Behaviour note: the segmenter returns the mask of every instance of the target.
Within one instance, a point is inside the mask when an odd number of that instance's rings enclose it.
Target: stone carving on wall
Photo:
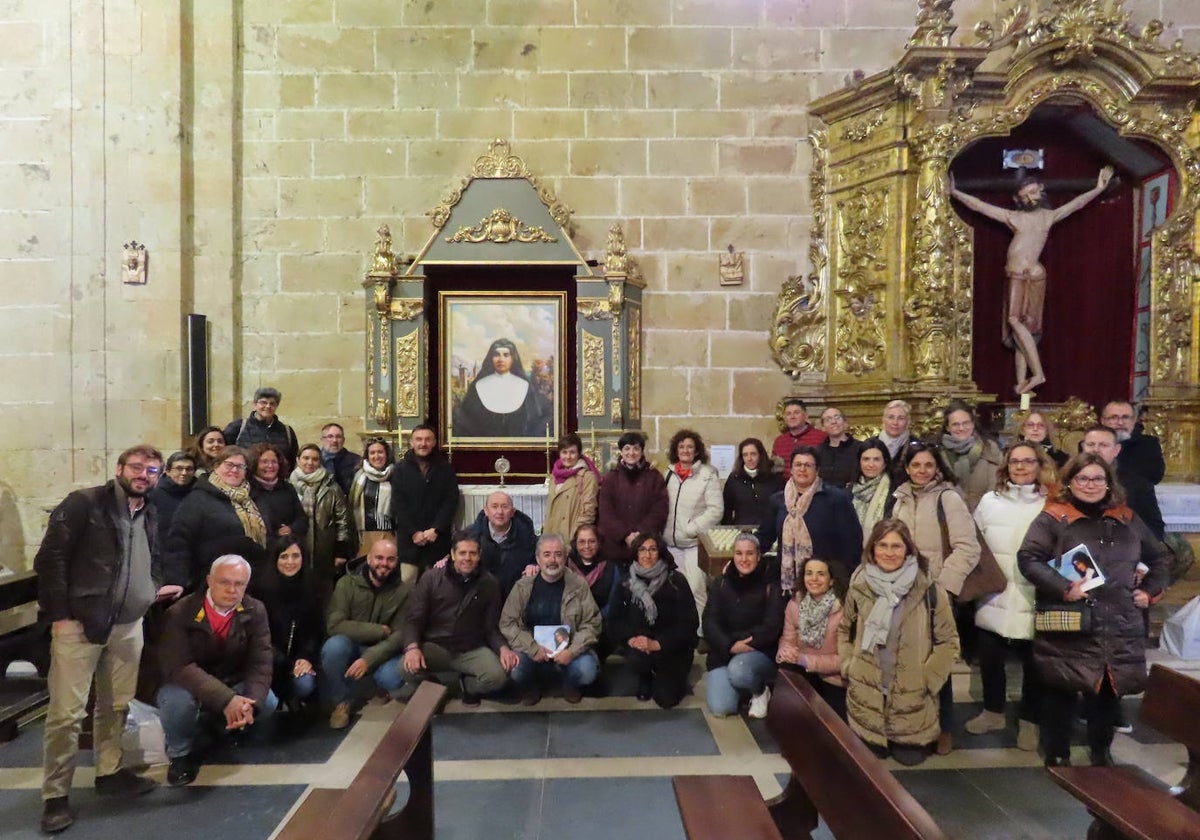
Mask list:
[[[731,286],[742,285],[745,279],[744,268],[744,252],[735,251],[733,245],[729,245],[727,253],[719,254],[718,267],[720,286]]]
[[[604,416],[605,380],[605,343],[603,339],[586,331],[582,331],[582,351],[583,355],[582,366],[582,415],[592,417]]]
[[[839,202],[837,228],[839,236],[838,285],[834,292],[839,300],[835,336],[837,371],[857,375],[876,369],[883,360],[885,351],[884,328],[886,311],[883,297],[888,271],[886,236],[891,225],[889,210],[890,190],[886,188],[871,190],[864,186],[855,191],[847,200]]]
[[[807,276],[789,276],[783,284],[773,321],[770,343],[774,358],[785,372],[794,377],[806,372],[820,372],[825,366],[826,322],[823,288],[828,262],[828,250],[826,242],[827,200],[826,192],[828,153],[826,131],[818,131],[809,135],[808,140],[813,149],[813,160],[809,183],[812,211],[812,223],[808,253],[812,269]]]
[[[475,227],[464,226],[445,240],[450,243],[468,242],[472,243],[491,242],[496,244],[545,242],[549,243],[558,242],[557,238],[549,234],[541,226],[528,226],[503,207],[497,207]]]
[[[396,378],[397,382],[395,405],[397,417],[418,417],[420,404],[418,386],[420,379],[420,349],[419,333],[414,331],[395,339]]]

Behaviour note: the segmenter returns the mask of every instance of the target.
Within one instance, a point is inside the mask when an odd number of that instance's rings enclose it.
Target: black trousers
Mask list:
[[[649,654],[630,648],[625,651],[624,658],[627,667],[641,679],[652,679],[652,698],[657,705],[663,708],[674,708],[689,692],[687,678],[693,662],[693,655],[690,649],[680,653],[668,654],[658,651]]]
[[[1040,720],[1042,705],[1042,686],[1034,668],[1031,640],[1009,639],[986,629],[978,628],[977,639],[977,654],[983,687],[984,709],[991,712],[1003,713],[1006,704],[1007,688],[1006,662],[1009,656],[1016,654],[1022,665],[1022,686],[1019,710],[1020,719],[1036,723]]]
[[[1075,715],[1077,692],[1050,686],[1043,686],[1044,701],[1042,725],[1040,730],[1042,746],[1046,758],[1068,758]],[[1120,700],[1106,676],[1098,692],[1083,692],[1083,702],[1087,723],[1087,741],[1089,749],[1093,754],[1108,751],[1113,739],[1113,728]]]

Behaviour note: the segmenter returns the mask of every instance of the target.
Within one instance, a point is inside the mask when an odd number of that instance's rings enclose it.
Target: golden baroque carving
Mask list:
[[[952,0],[918,0],[918,14],[916,20],[916,29],[906,45],[906,49],[917,47],[946,47],[950,45],[950,39],[956,28],[952,23]]]
[[[478,157],[472,168],[472,176],[482,178],[529,178],[531,174],[527,168],[523,159],[511,153],[510,142],[497,138],[489,146],[488,152]]]
[[[419,330],[414,330],[406,335],[396,338],[395,343],[396,375],[397,384],[396,393],[396,417],[419,417],[418,385],[420,377]]]
[[[1054,421],[1060,433],[1064,431],[1082,432],[1097,424],[1097,413],[1095,407],[1076,396],[1069,396],[1057,411]]]
[[[857,375],[877,369],[885,357],[883,291],[886,286],[887,258],[890,190],[886,187],[872,191],[860,186],[850,198],[838,204],[839,255],[837,272],[839,283],[834,292],[840,302],[835,333],[835,366],[841,372]]]
[[[858,143],[867,141],[879,127],[883,125],[887,118],[887,112],[885,108],[880,107],[857,119],[849,120],[843,127],[841,133],[841,140]]]
[[[1189,381],[1192,338],[1192,306],[1193,288],[1200,271],[1200,262],[1196,259],[1193,245],[1192,214],[1176,214],[1174,219],[1155,234],[1155,245],[1153,256],[1157,277],[1155,292],[1153,325],[1155,350],[1153,358],[1155,380],[1169,382]]]
[[[604,261],[604,275],[618,278],[630,276],[633,268],[632,261],[628,255],[622,227],[619,223],[614,223],[609,229],[606,240],[606,251]]]
[[[424,304],[423,300],[419,299],[392,299],[390,306],[390,316],[393,321],[413,321],[423,312]]]
[[[948,396],[940,395],[932,398],[924,408],[923,412],[914,417],[911,423],[910,433],[915,435],[923,440],[933,440],[940,443],[943,423],[943,414],[950,401]]]
[[[478,243],[489,241],[498,244],[507,244],[512,242],[527,243],[542,242],[549,243],[558,242],[557,238],[549,234],[539,226],[527,226],[503,207],[497,207],[475,227],[462,226],[456,233],[445,239],[449,243],[458,243],[463,242]]]
[[[628,321],[628,340],[629,374],[628,388],[629,414],[630,419],[635,421],[640,419],[641,331],[641,316],[639,307],[630,307]]]
[[[367,385],[366,406],[374,405],[376,389],[376,348],[375,325],[369,317],[366,330],[367,358],[366,363]]]
[[[396,259],[392,247],[392,237],[388,225],[384,224],[377,229],[377,239],[375,244],[370,275],[375,276],[391,276],[396,274]]]
[[[373,419],[379,426],[386,427],[390,427],[391,419],[391,408],[387,400],[379,397],[375,402],[373,414]]]
[[[812,212],[812,223],[808,253],[812,271],[806,276],[789,276],[782,287],[774,318],[769,342],[775,359],[785,373],[795,377],[804,372],[822,371],[825,364],[826,326],[823,287],[828,261],[828,248],[825,237],[828,208],[827,181],[828,158],[827,133],[822,130],[811,133],[807,138],[813,149],[813,163],[809,181]]]
[[[950,107],[958,96],[967,90],[971,84],[971,77],[965,68],[959,67],[955,59],[947,57],[938,63],[936,71],[931,75],[924,75],[916,73],[905,73],[897,77],[896,83],[900,91],[914,98],[918,111],[923,111]]]
[[[603,339],[588,332],[582,331],[583,355],[582,365],[583,383],[583,401],[582,412],[583,416],[604,416],[605,380],[605,352]]]
[[[579,315],[588,320],[608,320],[612,318],[612,311],[608,298],[577,298],[577,307]]]
[[[524,178],[533,186],[555,223],[564,228],[570,223],[571,209],[558,199],[551,188],[542,184],[528,169],[522,158],[512,154],[509,142],[501,139],[496,139],[491,142],[487,153],[477,158],[472,168],[472,178]],[[448,221],[452,210],[461,199],[470,179],[463,179],[457,187],[451,189],[434,209],[426,213],[435,228],[441,229]]]

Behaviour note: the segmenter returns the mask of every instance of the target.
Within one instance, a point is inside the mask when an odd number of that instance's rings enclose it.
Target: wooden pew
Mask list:
[[[792,773],[782,795],[765,804],[751,778],[742,776],[675,776],[673,782],[688,840],[778,840],[810,837],[821,816],[834,836],[843,840],[877,837],[893,840],[944,840],[946,836],[921,805],[905,790],[883,764],[818,695],[802,674],[781,670],[769,705],[768,727]]]
[[[1086,836],[1091,840],[1114,840],[1118,838],[1200,840],[1200,720],[1196,717],[1200,704],[1200,681],[1157,664],[1152,667],[1140,714],[1140,721],[1186,746],[1189,762],[1178,796],[1129,767],[1048,767],[1054,781],[1082,802],[1095,819]]]
[[[277,840],[434,840],[433,768],[431,723],[446,694],[446,688],[430,681],[422,683],[401,714],[397,717],[347,789],[314,788],[275,836]],[[391,817],[386,816],[394,801],[394,785],[403,770],[408,779],[409,797],[405,806]]]
[[[33,664],[42,679],[48,674],[50,638],[48,624],[38,619],[37,588],[37,574],[31,571],[0,577],[0,681],[13,661],[27,661]],[[48,702],[49,696],[41,681],[30,680],[31,691],[19,699],[0,708],[0,744],[15,739],[22,723],[39,715],[41,710]]]

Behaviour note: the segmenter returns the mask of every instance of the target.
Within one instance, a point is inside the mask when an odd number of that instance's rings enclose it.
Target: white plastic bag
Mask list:
[[[1200,595],[1191,600],[1166,620],[1163,626],[1160,637],[1160,649],[1183,659],[1200,659]]]
[[[165,737],[157,709],[140,701],[131,700],[126,722],[121,742],[123,755],[122,766],[133,768],[169,763],[165,751]]]

